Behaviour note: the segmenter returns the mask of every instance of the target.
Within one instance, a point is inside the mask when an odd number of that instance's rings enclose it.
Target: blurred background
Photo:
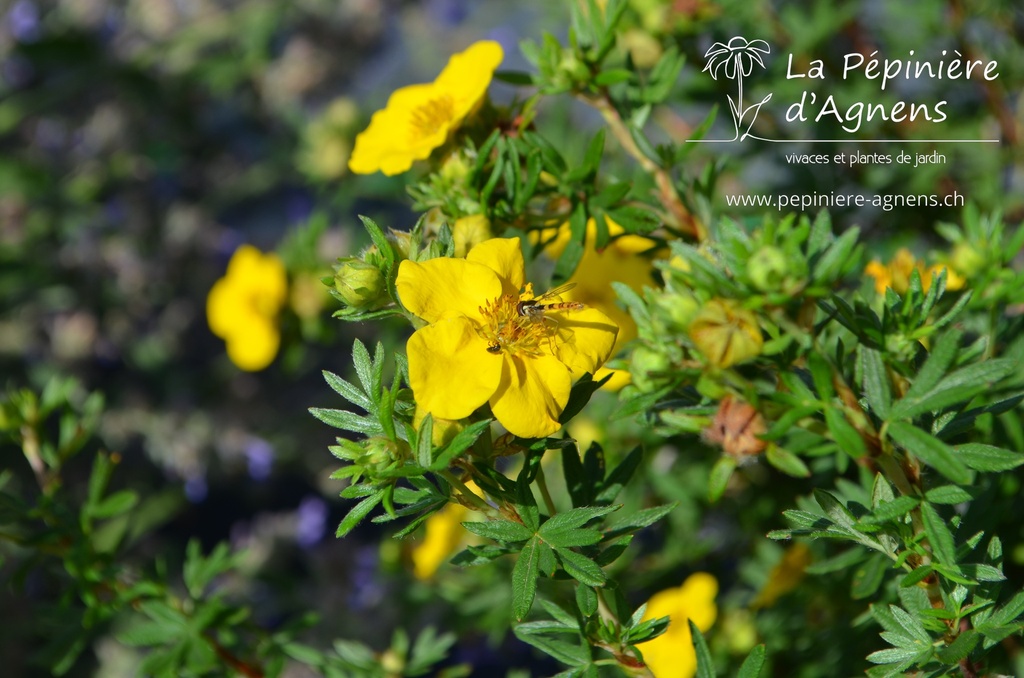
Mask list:
[[[459,634],[449,663],[471,662],[481,677],[519,668],[540,676],[558,672],[508,633],[506,573],[417,577],[411,562],[415,542],[387,540],[388,531],[368,522],[342,542],[332,537],[344,509],[329,452],[335,433],[306,413],[309,406],[334,406],[320,370],[349,375],[352,339],[401,347],[405,329],[388,323],[347,325],[329,317],[337,307],[321,282],[336,258],[355,254],[368,243],[356,214],[401,231],[417,220],[404,190],[408,177],[349,176],[345,167],[354,137],[397,86],[433,80],[451,54],[482,38],[500,41],[507,55],[502,70],[529,70],[517,46],[548,31],[565,41],[568,11],[564,3],[533,0],[0,0],[0,375],[6,385],[41,387],[52,375],[72,375],[107,398],[98,438],[122,459],[115,483],[143,492],[154,531],[132,548],[140,563],[159,556],[180,563],[186,540],[197,535],[206,550],[223,539],[244,552],[236,594],[252,604],[256,622],[268,628],[314,610],[322,620],[307,640],[316,645],[344,636],[383,650],[395,628],[419,629],[429,622]],[[749,80],[751,102],[768,92],[788,101],[810,86],[853,100],[950,99],[944,137],[1002,139],[1002,144],[950,148],[947,163],[921,168],[878,166],[818,168],[787,165],[781,155],[801,148],[755,142],[694,151],[683,174],[693,180],[713,170],[718,182],[710,209],[722,211],[722,194],[738,191],[804,193],[815,191],[960,193],[986,210],[1001,209],[1012,224],[1024,215],[1024,174],[1021,153],[1024,10],[1012,0],[847,3],[679,0],[631,0],[621,47],[637,65],[651,65],[673,41],[689,57],[671,104],[652,114],[651,135],[658,141],[682,140],[719,105],[711,136],[729,134],[724,98],[733,84],[702,75],[704,52],[716,41],[740,34],[838,65],[846,51],[876,48],[900,57],[910,49],[966,49],[999,61],[999,79],[986,85],[943,82],[906,83],[881,95],[865,83],[787,81],[781,57]],[[287,293],[279,318],[280,347],[268,368],[250,373],[235,366],[206,322],[206,297],[242,243],[278,253],[287,271]],[[699,506],[700,486],[666,445],[649,474],[655,495],[685,502],[670,528],[692,539],[687,545],[664,542],[663,528],[652,528],[639,553],[657,554],[658,563],[635,594],[640,603],[661,582],[713,561],[726,574],[753,537],[734,514]],[[25,570],[0,591],[0,664],[18,676],[45,675],[46,623],[11,625],[13,619],[44,619],[51,610],[54,581]],[[959,220],[959,209],[837,210],[837,227],[860,223],[881,257],[910,242],[934,247],[933,222]],[[537,125],[571,157],[579,157],[600,118],[565,97],[545,103]],[[82,656],[71,675],[133,676],[134,652],[102,638]],[[933,129],[874,121],[857,133],[864,138],[928,138]],[[627,421],[589,431],[621,449],[649,434]],[[798,132],[763,112],[757,130],[765,137],[784,138]],[[611,173],[628,176],[636,168],[610,143]],[[0,464],[21,474],[17,449],[3,447]],[[496,82],[491,95],[497,102],[512,102],[517,90]],[[0,580],[14,579],[16,558],[0,565]],[[821,136],[836,134],[835,126],[820,125]]]

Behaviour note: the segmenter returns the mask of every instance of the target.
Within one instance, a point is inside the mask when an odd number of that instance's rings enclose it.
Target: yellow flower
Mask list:
[[[452,502],[429,517],[424,523],[424,539],[411,551],[415,576],[423,581],[432,578],[441,565],[447,561],[459,547],[466,543],[470,535],[460,523],[470,519],[471,511],[461,504]],[[482,491],[470,480],[466,485],[474,494],[482,495]]]
[[[485,95],[494,71],[503,59],[502,47],[495,41],[478,41],[461,53],[453,55],[444,69],[433,83],[407,86],[396,90],[390,97],[385,108],[374,114],[367,129],[358,135],[349,163],[349,169],[356,174],[371,174],[379,170],[390,176],[406,172],[414,161],[424,159],[445,142],[450,132],[458,127],[466,116],[474,110]]]
[[[548,311],[539,317],[523,312],[523,303],[535,299],[531,285],[525,283],[524,262],[518,238],[488,240],[472,249],[465,259],[441,257],[419,263],[408,260],[401,262],[396,283],[401,302],[412,313],[430,324],[414,332],[407,345],[410,381],[418,406],[437,417],[453,420],[463,419],[487,402],[497,420],[510,432],[520,437],[543,437],[559,430],[558,418],[567,403],[573,375],[594,371],[608,358],[618,330],[613,322],[596,308]]]
[[[699,572],[688,577],[682,586],[657,593],[649,600],[644,616],[644,620],[670,616],[670,625],[664,634],[640,646],[645,662],[657,678],[690,678],[696,673],[696,654],[692,644],[692,637],[687,620],[692,620],[702,633],[707,631],[715,622],[717,615],[715,600],[719,584],[713,575]]]
[[[338,179],[345,174],[352,149],[352,136],[355,131],[354,127],[358,116],[358,110],[354,102],[346,98],[339,98],[334,100],[320,116],[308,124],[303,134],[302,146],[298,159],[299,166],[310,176],[315,179],[326,180]]]
[[[614,239],[602,250],[597,250],[594,245],[597,235],[597,226],[594,219],[588,220],[585,241],[587,245],[575,273],[569,280],[575,287],[564,295],[566,299],[581,302],[601,310],[620,327],[614,353],[624,344],[637,336],[637,327],[631,316],[616,303],[617,297],[611,283],[620,281],[639,293],[645,285],[651,285],[654,268],[651,259],[643,254],[655,248],[657,243],[650,239],[635,235],[622,235],[626,232],[621,226],[610,219],[606,218],[609,233]],[[553,258],[559,257],[572,238],[570,228],[568,223],[561,226],[552,242],[545,247],[545,251]],[[543,241],[552,236],[553,228],[539,232]]]
[[[272,253],[265,255],[252,245],[243,245],[236,250],[229,263],[225,276],[217,281],[211,289],[207,299],[207,318],[211,331],[226,342],[228,356],[237,367],[249,371],[262,370],[272,362],[279,348],[280,336],[276,318],[287,297],[287,279],[285,269],[279,258]]]
[[[913,271],[917,270],[921,278],[922,290],[926,293],[930,288],[933,275],[938,275],[944,268],[947,272],[946,289],[952,291],[962,289],[966,281],[963,276],[959,275],[952,267],[941,265],[926,267],[923,261],[918,261],[910,250],[902,247],[888,264],[884,264],[877,260],[870,262],[865,269],[865,273],[875,280],[875,289],[878,294],[884,294],[887,287],[899,294],[905,294],[909,288],[910,279]]]
[[[812,561],[812,554],[808,546],[802,543],[797,543],[786,550],[779,562],[773,568],[766,583],[752,604],[754,608],[772,606],[779,598],[795,589],[804,578],[806,569]]]
[[[712,299],[699,310],[690,324],[688,332],[691,339],[712,365],[724,368],[743,362],[759,355],[763,347],[763,337],[755,315],[751,311],[741,308],[735,300]]]

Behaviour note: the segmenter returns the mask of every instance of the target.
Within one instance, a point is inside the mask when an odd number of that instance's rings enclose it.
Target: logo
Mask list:
[[[729,143],[750,138],[773,143],[885,143],[893,141],[904,143],[999,143],[999,139],[958,139],[936,138],[912,139],[866,139],[853,136],[871,122],[941,124],[947,120],[947,100],[892,100],[892,90],[908,92],[922,88],[900,88],[900,84],[915,81],[945,81],[994,80],[999,77],[997,61],[965,58],[958,50],[944,50],[927,58],[917,56],[912,48],[904,58],[879,57],[877,51],[867,54],[852,52],[844,55],[841,72],[829,73],[822,59],[811,60],[806,72],[794,71],[794,55],[789,53],[786,68],[786,80],[805,79],[809,82],[833,79],[847,81],[862,79],[877,86],[880,94],[886,94],[877,101],[842,101],[844,95],[829,93],[827,83],[816,83],[787,105],[772,101],[772,108],[777,109],[774,118],[795,126],[801,123],[835,123],[851,137],[830,139],[815,138],[812,130],[796,134],[807,138],[773,139],[755,135],[752,130],[759,115],[773,97],[771,92],[756,102],[748,104],[744,98],[744,80],[753,74],[756,66],[766,70],[765,58],[772,52],[766,40],[735,36],[726,43],[716,42],[703,54],[706,62],[703,70],[717,81],[720,77],[736,82],[736,96],[727,95],[734,133],[731,139],[693,139],[688,143]],[[949,90],[947,85],[940,82],[937,91]]]

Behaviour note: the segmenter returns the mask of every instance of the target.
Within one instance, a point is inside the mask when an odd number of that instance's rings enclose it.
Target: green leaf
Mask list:
[[[714,668],[714,663],[706,642],[700,630],[692,620],[687,619],[690,628],[692,643],[695,649],[697,661],[697,667],[696,678],[716,678],[716,672]]]
[[[354,507],[349,512],[341,522],[338,527],[336,533],[336,537],[340,538],[345,536],[353,529],[380,503],[384,496],[384,489],[377,491],[366,497]]]
[[[941,564],[956,566],[956,551],[953,534],[949,531],[946,523],[929,503],[921,504],[920,510],[926,534],[931,545],[933,555]]]
[[[638,446],[631,450],[600,484],[600,489],[595,499],[595,503],[604,503],[613,501],[627,484],[641,464],[643,457],[642,447]]]
[[[511,543],[529,540],[534,536],[534,532],[522,524],[507,520],[494,520],[486,522],[463,522],[462,526],[471,532],[480,536],[500,542]]]
[[[620,509],[621,505],[613,506],[591,507],[576,508],[556,514],[546,521],[540,528],[539,534],[546,539],[562,530],[581,527],[590,521],[608,514]]]
[[[765,661],[766,651],[766,646],[762,644],[755,647],[747,657],[737,673],[737,678],[759,678],[762,669]]]
[[[1002,380],[1016,368],[1015,361],[1008,359],[993,359],[966,366],[950,374],[926,393],[912,397],[910,393],[893,408],[892,415],[896,419],[911,418],[923,413],[943,409],[951,405],[968,401],[989,389],[993,383]]]
[[[766,457],[769,464],[780,471],[790,476],[806,478],[811,475],[810,470],[798,456],[779,446],[771,443],[767,448]]]
[[[328,371],[323,371],[322,373],[326,381],[331,388],[349,402],[360,407],[369,412],[373,412],[373,402],[361,391],[354,385],[335,374]]]
[[[622,535],[648,526],[658,521],[679,505],[677,501],[670,504],[645,509],[617,518],[610,523],[606,530],[606,539],[612,539]]]
[[[824,490],[818,489],[814,489],[813,494],[816,501],[830,519],[838,525],[845,527],[853,527],[855,520],[855,516],[850,511],[840,500],[830,493]]]
[[[445,469],[457,457],[472,446],[489,427],[493,420],[487,419],[470,425],[456,434],[452,439],[439,453],[431,466],[429,470],[438,471]]]
[[[904,399],[916,400],[932,389],[942,378],[956,357],[963,334],[958,330],[950,330],[939,338],[935,343],[927,359],[920,369]],[[893,414],[897,419],[899,415]]]
[[[946,647],[937,651],[937,659],[951,665],[957,664],[967,657],[974,649],[977,645],[981,638],[980,634],[974,629],[968,629],[961,632],[953,642]]]
[[[324,423],[335,428],[370,435],[381,435],[384,431],[379,421],[366,417],[360,416],[348,411],[343,410],[320,408],[309,408],[309,413]]]
[[[971,474],[960,455],[948,445],[911,424],[900,422],[891,422],[888,427],[888,436],[905,450],[936,470],[950,480],[958,484],[969,484],[971,480]]]
[[[359,218],[368,232],[374,244],[384,259],[387,269],[391,269],[394,265],[396,260],[396,256],[390,242],[387,239],[384,233],[376,223],[371,219],[359,214]],[[370,381],[364,381],[364,386],[369,387]],[[359,344],[358,339],[355,343]]]
[[[870,524],[877,524],[902,519],[905,515],[918,506],[920,500],[914,497],[906,496],[899,496],[890,501],[883,502],[873,509],[871,514],[862,518],[862,522]]]
[[[862,363],[864,389],[871,410],[883,420],[888,420],[892,401],[889,378],[880,352],[861,345],[860,352]]]
[[[581,584],[576,587],[576,600],[578,609],[584,617],[590,617],[597,613],[598,605],[598,597],[596,591],[591,587]]]
[[[974,498],[974,495],[966,489],[955,485],[946,485],[934,488],[927,491],[925,497],[928,502],[936,504],[958,504],[970,501]]]
[[[122,514],[133,508],[138,503],[138,497],[137,493],[131,490],[121,490],[107,497],[97,505],[93,506],[89,513],[94,518],[103,519]]]
[[[826,407],[824,411],[826,421],[832,438],[840,448],[854,459],[858,459],[866,454],[866,447],[864,441],[853,426],[846,418],[842,410],[834,407]]]
[[[969,443],[958,445],[953,448],[960,460],[970,468],[978,471],[987,472],[1003,471],[1010,470],[1024,463],[1024,454],[981,443]]]
[[[529,612],[536,594],[537,579],[539,575],[539,556],[538,551],[539,539],[535,537],[528,541],[518,558],[512,573],[513,603],[513,616],[518,621],[523,619]]]
[[[625,69],[607,69],[597,74],[594,79],[594,83],[600,86],[607,86],[612,85],[629,80],[633,75],[632,71]]]
[[[417,436],[416,453],[417,461],[419,465],[425,468],[431,468],[433,464],[433,445],[432,441],[433,433],[433,418],[431,413],[428,413],[421,422]]]
[[[708,482],[709,501],[713,503],[718,501],[724,493],[727,487],[728,482],[737,466],[737,461],[732,456],[722,456],[716,462],[712,468]]]
[[[886,557],[880,554],[874,554],[858,566],[853,572],[853,577],[851,587],[851,598],[855,600],[863,600],[872,597],[882,583],[891,561]]]
[[[549,635],[551,630],[550,626],[544,626],[545,622],[530,622],[525,624],[520,624],[513,627],[513,631],[517,638],[537,648],[558,660],[571,666],[578,666],[590,662],[589,650],[577,644],[575,645]]]
[[[606,581],[606,576],[602,569],[591,559],[574,551],[559,548],[555,550],[558,557],[567,573],[582,584],[594,587],[603,586]]]

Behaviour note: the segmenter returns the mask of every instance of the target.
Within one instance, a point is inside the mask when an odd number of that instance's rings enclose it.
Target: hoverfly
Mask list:
[[[534,319],[543,318],[545,313],[566,310],[578,311],[586,308],[583,303],[574,301],[564,302],[559,301],[550,303],[546,300],[557,298],[575,287],[577,283],[567,283],[550,290],[533,299],[518,302],[516,310],[520,316]]]

